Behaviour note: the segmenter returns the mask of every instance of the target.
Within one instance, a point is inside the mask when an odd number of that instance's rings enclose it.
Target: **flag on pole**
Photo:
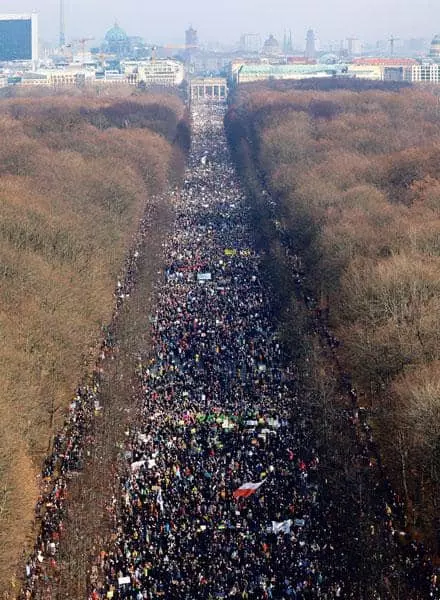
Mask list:
[[[261,482],[255,483],[251,482],[245,483],[232,493],[234,498],[244,497],[248,497],[257,491],[265,481],[267,479],[263,479]]]
[[[292,522],[291,518],[287,520],[282,522],[278,522],[272,521],[272,530],[274,534],[282,533],[287,534],[289,534],[291,528]]]

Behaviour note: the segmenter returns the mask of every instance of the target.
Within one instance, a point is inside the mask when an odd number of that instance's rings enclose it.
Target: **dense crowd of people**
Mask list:
[[[378,474],[374,494],[374,518],[366,524],[367,542],[355,538],[365,563],[380,564],[380,570],[370,573],[368,585],[360,580],[346,536],[353,532],[344,521],[357,520],[364,510],[355,494],[343,500],[332,496],[326,479],[329,466],[323,463],[316,437],[315,410],[301,397],[295,365],[287,365],[272,315],[270,290],[265,287],[261,272],[261,256],[254,248],[248,206],[229,159],[223,128],[224,106],[213,104],[193,108],[193,143],[184,185],[175,195],[176,217],[173,231],[164,243],[165,267],[162,280],[158,283],[156,313],[152,316],[153,348],[150,360],[139,368],[143,391],[142,411],[136,426],[128,430],[123,455],[126,467],[112,509],[115,527],[114,545],[101,550],[91,577],[90,600],[118,600],[277,599],[392,598],[396,578],[412,590],[410,598],[440,598],[439,582],[425,551],[402,531],[403,507],[387,483]],[[45,578],[56,567],[69,478],[81,468],[93,439],[93,420],[105,407],[100,404],[100,378],[115,345],[115,323],[122,305],[136,282],[137,261],[148,226],[143,221],[138,239],[127,261],[125,274],[117,284],[115,316],[104,340],[92,380],[79,387],[62,431],[55,437],[52,453],[44,463],[42,494],[36,510],[42,525],[34,551],[26,566],[25,598],[33,598],[35,589],[43,587]],[[365,471],[377,469],[373,438],[348,377],[345,385],[352,403],[341,426],[354,429],[357,447],[353,457]],[[333,350],[338,344],[319,314],[315,328]],[[304,303],[313,311],[313,300],[307,296]],[[301,287],[301,275],[296,273],[297,285]]]
[[[351,571],[351,556],[333,542],[340,539],[343,525],[335,519],[337,500],[324,501],[323,481],[314,437],[313,414],[298,396],[295,368],[286,366],[274,325],[269,292],[262,283],[260,257],[253,247],[245,199],[229,160],[223,129],[223,106],[198,106],[194,112],[193,146],[185,182],[176,203],[177,215],[173,233],[164,244],[166,267],[153,322],[154,338],[153,358],[142,369],[144,398],[141,419],[129,433],[125,451],[128,473],[121,479],[115,546],[100,553],[99,572],[93,579],[92,599],[230,599],[386,598],[395,566],[386,564],[366,591]],[[435,596],[436,578],[420,547],[416,545],[405,553],[406,567],[418,570],[414,582],[420,593]],[[373,535],[376,527],[383,528],[383,537],[393,544],[392,508],[378,497],[379,515],[369,531]]]

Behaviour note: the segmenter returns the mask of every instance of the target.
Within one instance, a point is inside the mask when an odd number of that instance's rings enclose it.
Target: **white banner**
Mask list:
[[[292,521],[293,520],[289,519],[287,520],[282,522],[278,522],[272,521],[272,530],[274,534],[282,533],[287,534],[289,534],[292,525]]]

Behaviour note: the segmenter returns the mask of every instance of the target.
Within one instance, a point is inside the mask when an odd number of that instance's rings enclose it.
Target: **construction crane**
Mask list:
[[[59,9],[59,15],[60,19],[59,28],[59,47],[62,48],[64,47],[66,42],[65,31],[65,7],[64,0],[60,0]]]
[[[80,53],[83,61],[84,63],[85,57],[85,46],[87,42],[94,40],[94,38],[81,38],[76,40],[72,40],[71,45],[75,44],[79,44],[81,49]]]
[[[393,35],[391,35],[391,36],[388,41],[389,41],[390,45],[391,56],[394,56],[395,42],[400,40],[400,38],[398,38]]]

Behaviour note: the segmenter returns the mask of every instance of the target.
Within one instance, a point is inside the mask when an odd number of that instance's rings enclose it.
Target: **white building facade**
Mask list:
[[[440,65],[432,63],[421,63],[423,64],[414,65],[405,69],[404,74],[404,80],[414,83],[440,84]]]
[[[183,63],[170,59],[157,59],[145,61],[124,61],[120,64],[124,74],[131,84],[144,85],[149,86],[154,85],[172,87],[178,86],[184,81],[185,72]]]

